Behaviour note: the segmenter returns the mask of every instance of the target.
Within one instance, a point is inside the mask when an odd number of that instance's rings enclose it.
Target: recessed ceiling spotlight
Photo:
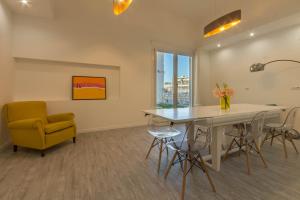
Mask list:
[[[221,46],[220,42],[219,44],[218,42],[217,47],[220,48]]]
[[[22,5],[23,6],[29,7],[31,2],[31,0],[19,0],[19,1]]]
[[[250,37],[254,37],[255,33],[253,32],[251,32],[250,35]]]

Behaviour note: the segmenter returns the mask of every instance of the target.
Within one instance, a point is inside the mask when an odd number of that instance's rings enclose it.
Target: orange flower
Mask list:
[[[225,95],[224,91],[219,90],[221,89],[215,88],[213,91],[213,95],[218,98],[222,97],[226,96]]]
[[[220,84],[216,84],[216,87],[213,91],[213,95],[217,98],[228,97],[230,97],[234,95],[234,90],[228,87],[228,85],[224,83],[224,88],[222,88],[218,85]]]
[[[229,88],[226,88],[225,90],[225,94],[226,96],[230,96],[230,97],[234,95],[234,90]]]

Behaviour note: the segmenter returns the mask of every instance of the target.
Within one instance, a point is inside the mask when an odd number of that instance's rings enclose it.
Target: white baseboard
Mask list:
[[[133,124],[117,125],[113,125],[109,126],[101,127],[86,129],[80,129],[76,132],[79,134],[85,133],[89,133],[101,131],[111,130],[116,129],[127,128],[143,126],[147,125],[147,123],[131,123]]]

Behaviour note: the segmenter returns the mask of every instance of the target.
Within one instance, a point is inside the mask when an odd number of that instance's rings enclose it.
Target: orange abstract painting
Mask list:
[[[72,99],[75,100],[105,100],[106,98],[106,78],[104,77],[95,77],[77,76],[73,76],[72,79]]]

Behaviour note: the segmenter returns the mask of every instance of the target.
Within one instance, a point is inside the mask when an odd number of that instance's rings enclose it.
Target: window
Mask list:
[[[162,108],[183,107],[187,107],[191,105],[191,96],[192,86],[191,75],[192,57],[190,56],[177,54],[158,51],[156,51],[156,103],[157,107]]]

